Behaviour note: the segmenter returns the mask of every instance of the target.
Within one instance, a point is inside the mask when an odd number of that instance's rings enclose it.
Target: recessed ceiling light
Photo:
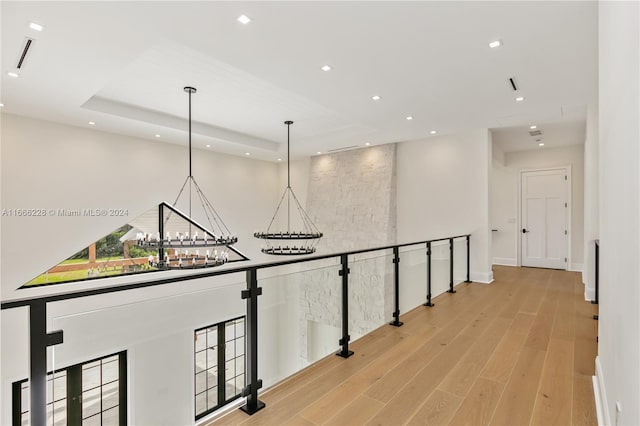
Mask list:
[[[42,25],[32,22],[29,24],[29,28],[30,28],[36,31],[41,31],[45,28]]]
[[[318,155],[323,153],[320,151],[317,152]]]
[[[0,107],[4,107],[4,104],[2,103],[0,103]]]
[[[97,124],[93,121],[89,121],[88,124],[90,125],[94,125]]]
[[[20,75],[14,72],[8,72],[7,75],[14,78],[18,78],[19,76]]]
[[[375,95],[371,97],[373,98],[371,99],[375,100],[379,100],[382,98],[378,95]]]
[[[532,125],[531,124],[530,129],[532,129],[532,130],[537,128],[537,126],[536,125]]]
[[[324,65],[320,68],[324,71],[329,71],[333,68],[332,67],[328,65]]]
[[[212,146],[210,144],[206,144],[205,146],[206,148],[210,148]]]
[[[437,133],[437,131],[433,130],[432,131],[431,129],[430,134],[432,134],[432,135]]]
[[[370,144],[371,143],[367,142],[366,141],[365,146],[370,146]]]
[[[502,45],[502,41],[500,40],[496,40],[489,43],[490,48],[496,48],[501,46]]]
[[[155,134],[156,139],[157,138],[160,138],[162,136],[159,134]]]
[[[277,161],[282,161],[282,158],[278,158]]]
[[[521,102],[524,101],[525,98],[521,96],[520,97],[516,97],[515,99],[517,102]]]
[[[247,16],[243,14],[236,18],[238,19],[236,20],[245,25],[251,22],[251,19]]]
[[[246,156],[250,156],[252,154],[248,152],[245,153]]]
[[[542,146],[546,145],[543,143],[539,143],[538,145],[542,147]]]
[[[412,116],[408,116],[407,115],[406,120],[413,120],[414,117]]]

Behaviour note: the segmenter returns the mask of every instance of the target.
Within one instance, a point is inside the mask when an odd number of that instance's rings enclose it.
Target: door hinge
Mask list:
[[[565,208],[569,207],[568,206],[568,203],[565,203]]]
[[[567,175],[566,174],[564,178],[565,178],[566,181],[567,179]]]
[[[565,256],[564,260],[565,264],[567,262],[567,258]]]
[[[566,236],[568,234],[567,230],[565,230],[564,233]]]

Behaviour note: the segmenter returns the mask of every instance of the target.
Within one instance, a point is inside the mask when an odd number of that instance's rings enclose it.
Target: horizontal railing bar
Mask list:
[[[470,234],[465,234],[451,237],[407,243],[390,245],[378,247],[320,255],[308,256],[301,258],[289,259],[280,261],[268,262],[228,269],[220,269],[199,273],[167,278],[116,285],[87,290],[77,290],[61,293],[7,301],[0,303],[0,309],[2,310],[28,306],[35,302],[43,302],[47,303],[112,293],[168,284],[205,278],[216,276],[245,272],[250,269],[264,269],[331,258],[376,251],[392,249],[396,247],[404,247],[454,239],[470,236]]]

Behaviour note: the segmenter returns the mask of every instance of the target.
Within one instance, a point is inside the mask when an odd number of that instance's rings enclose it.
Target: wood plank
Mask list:
[[[492,425],[504,425],[508,426],[529,424],[542,369],[546,352],[530,348],[525,346],[523,349],[504,391],[491,422]]]
[[[497,405],[503,390],[504,384],[481,378],[479,378],[476,382],[449,424],[454,425],[467,425],[471,426],[482,425],[486,425],[491,418]]]
[[[545,297],[537,315],[531,327],[525,346],[529,348],[545,351],[547,348],[551,333],[557,307],[557,299]]]
[[[506,383],[508,380],[515,365],[518,360],[526,339],[526,335],[510,331],[502,340],[491,358],[487,363],[483,371],[481,372],[480,377],[502,383]]]
[[[483,368],[490,358],[512,322],[511,320],[504,318],[496,318],[489,327],[471,347],[467,353],[455,367],[451,371],[440,385],[439,388],[460,397],[465,397],[478,377]]]
[[[446,392],[436,389],[427,399],[415,415],[409,420],[408,424],[418,426],[436,426],[448,424],[464,399]]]
[[[344,409],[338,412],[335,416],[331,418],[324,424],[329,425],[343,426],[346,425],[359,425],[364,424],[379,411],[385,405],[380,402],[368,397],[365,395],[360,395],[357,399],[350,404]]]
[[[549,344],[547,355],[542,372],[542,376],[531,421],[531,425],[566,425],[571,423],[571,409],[573,397],[573,354],[574,346],[573,341],[558,339],[552,339]]]
[[[592,380],[592,376],[578,375],[574,375],[573,380],[573,391],[572,424],[576,425],[591,426],[597,426],[597,416],[594,401],[594,396]]]

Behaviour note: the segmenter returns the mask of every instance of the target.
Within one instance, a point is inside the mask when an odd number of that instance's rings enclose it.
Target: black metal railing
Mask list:
[[[79,290],[2,302],[0,306],[2,310],[24,307],[29,307],[29,344],[30,411],[31,424],[38,426],[46,424],[46,399],[47,347],[63,343],[63,330],[47,332],[47,310],[48,304],[61,301],[164,285],[241,272],[246,272],[246,290],[241,291],[241,298],[246,300],[246,375],[248,382],[241,395],[246,398],[246,403],[241,409],[249,414],[253,414],[266,406],[258,398],[258,391],[262,386],[262,381],[258,376],[258,298],[262,293],[262,288],[258,286],[258,270],[325,259],[339,258],[341,263],[340,275],[342,282],[342,336],[338,343],[340,348],[337,355],[346,358],[354,354],[349,348],[350,337],[348,328],[349,320],[349,255],[367,253],[384,250],[393,250],[394,276],[394,305],[393,320],[390,324],[398,327],[404,324],[399,321],[400,313],[399,301],[401,288],[399,276],[400,248],[404,247],[425,245],[427,258],[426,299],[424,306],[432,307],[432,245],[437,242],[448,241],[450,257],[449,274],[449,293],[454,293],[454,240],[464,238],[466,242],[466,282],[470,282],[470,234],[457,236],[336,253],[310,256],[244,266],[237,266],[168,278],[162,278],[85,290]]]
[[[595,242],[595,258],[594,273],[595,295],[595,299],[590,302],[593,304],[598,304],[599,302],[599,256],[599,250],[600,246],[598,238]],[[599,313],[592,316],[594,320],[599,320]]]

